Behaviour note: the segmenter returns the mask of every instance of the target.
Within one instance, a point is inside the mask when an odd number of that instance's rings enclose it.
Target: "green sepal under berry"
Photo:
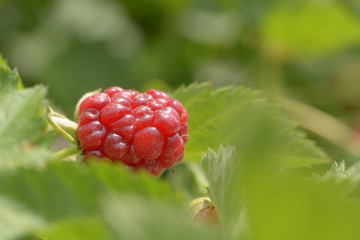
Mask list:
[[[67,139],[70,143],[77,144],[77,132],[78,124],[70,120],[64,116],[56,112],[54,112],[50,106],[48,106],[46,116],[49,122],[54,128],[57,132]]]
[[[77,104],[74,113],[74,118],[76,122],[73,121],[69,119],[65,116],[59,113],[53,111],[53,110],[49,105],[47,108],[46,117],[49,123],[53,126],[55,130],[67,140],[71,143],[74,144],[78,145],[77,134],[78,126],[77,122],[79,117],[79,108],[82,102],[87,98],[100,92],[101,92],[101,89],[97,89],[97,90],[85,93],[80,99]]]

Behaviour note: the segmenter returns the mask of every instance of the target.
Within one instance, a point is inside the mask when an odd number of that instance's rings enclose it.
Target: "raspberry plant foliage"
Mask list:
[[[44,111],[46,88],[43,86],[37,86],[30,88],[24,88],[17,71],[9,68],[5,60],[0,57],[0,157],[0,171],[10,168],[25,165],[41,165],[44,160],[50,157],[50,150],[44,146],[44,137],[40,135],[42,127],[47,123],[43,117]]]
[[[281,114],[280,108],[262,99],[261,94],[245,88],[227,88],[215,90],[207,83],[181,87],[170,96],[181,101],[191,117],[188,122],[190,137],[186,147],[184,161],[179,165],[185,167],[201,162],[208,184],[200,186],[206,188],[219,216],[220,226],[216,231],[194,224],[184,212],[191,195],[187,187],[178,190],[166,180],[169,175],[176,179],[181,168],[176,168],[161,178],[154,178],[142,172],[135,173],[118,165],[95,161],[85,165],[77,162],[63,162],[64,152],[50,156],[51,137],[54,132],[46,123],[44,113],[46,88],[39,86],[24,89],[16,72],[8,67],[1,58],[0,81],[0,124],[0,164],[0,239],[194,239],[357,239],[360,235],[357,225],[360,220],[359,195],[358,187],[359,181],[358,164],[346,171],[342,167],[341,174],[330,172],[324,177],[303,177],[301,169],[305,167],[314,172],[314,167],[331,162],[326,154],[296,129],[294,124]],[[65,117],[48,110],[48,115],[57,123],[56,127],[65,130],[69,123]],[[193,177],[188,177],[189,184],[196,184]],[[72,153],[82,154],[76,148]],[[69,139],[77,137],[71,133]]]
[[[196,113],[196,117],[190,119],[188,124],[191,137],[185,151],[185,160],[192,161],[199,161],[204,153],[210,148],[216,150],[220,144],[226,145],[229,143],[236,146],[240,152],[245,151],[246,149],[257,136],[267,136],[263,140],[272,139],[272,142],[265,142],[269,144],[263,151],[271,147],[275,148],[279,157],[284,164],[290,167],[306,167],[315,164],[327,163],[329,160],[328,156],[310,140],[305,138],[304,134],[296,129],[296,125],[282,116],[280,108],[262,98],[260,92],[241,87],[237,88],[230,87],[213,90],[209,83],[193,84],[187,87],[180,87],[172,96],[182,102],[184,106],[191,115]]]

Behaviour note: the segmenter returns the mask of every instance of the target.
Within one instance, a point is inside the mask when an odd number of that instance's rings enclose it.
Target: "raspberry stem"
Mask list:
[[[198,163],[192,162],[187,162],[186,164],[189,170],[192,175],[196,186],[199,192],[206,196],[207,192],[207,191],[209,184],[201,167]]]
[[[66,148],[59,151],[53,154],[52,159],[53,160],[61,160],[69,156],[76,154],[80,151],[77,146],[71,146],[73,147]]]

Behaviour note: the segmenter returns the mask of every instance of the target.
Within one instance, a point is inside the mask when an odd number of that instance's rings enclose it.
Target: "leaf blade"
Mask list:
[[[50,157],[51,151],[37,143],[35,139],[40,136],[41,142],[48,141],[41,134],[41,130],[45,124],[45,120],[43,116],[43,112],[45,101],[46,89],[42,86],[37,86],[25,89],[21,88],[21,80],[16,70],[11,70],[3,59],[0,57],[0,157],[0,170],[10,169],[24,164],[31,165],[31,163],[26,156],[26,152],[32,153],[41,150],[41,154],[34,165],[38,166],[45,162]]]
[[[330,163],[328,156],[310,140],[306,139],[303,133],[295,129],[296,125],[292,122],[284,118],[278,106],[270,103],[262,98],[259,92],[244,88],[236,88],[230,87],[212,90],[210,83],[199,84],[195,83],[185,87],[181,87],[172,96],[181,101],[189,113],[189,139],[185,151],[185,161],[200,161],[202,155],[207,152],[207,148],[216,149],[221,145],[225,145],[230,144],[235,146],[240,154],[244,144],[248,146],[247,138],[254,138],[255,134],[259,134],[256,123],[259,129],[264,127],[264,131],[268,131],[267,126],[271,129],[273,136],[264,134],[265,137],[278,139],[278,145],[271,144],[279,150],[276,154],[284,160],[284,164],[293,167],[307,167],[315,164]],[[268,122],[265,120],[260,118],[269,118]],[[282,134],[281,138],[276,135]]]

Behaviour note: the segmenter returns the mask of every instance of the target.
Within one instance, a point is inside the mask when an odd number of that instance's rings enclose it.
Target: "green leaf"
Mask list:
[[[100,205],[99,201],[106,192],[115,192],[125,194],[135,194],[139,197],[144,197],[149,200],[154,199],[157,201],[165,201],[176,206],[180,206],[180,199],[178,195],[174,193],[166,183],[145,174],[135,174],[127,170],[120,166],[104,163],[96,163],[84,166],[71,162],[51,162],[45,169],[25,168],[20,168],[4,172],[0,176],[0,199],[4,198],[20,207],[26,211],[36,214],[37,217],[43,220],[45,226],[49,226],[58,221],[63,221],[80,217],[97,215],[100,214]],[[9,229],[9,234],[14,234],[11,229],[16,229],[16,225]],[[9,211],[13,208],[9,204]],[[7,208],[5,203],[3,208]]]
[[[193,84],[187,87],[182,87],[172,95],[181,102],[189,113],[189,138],[185,152],[185,160],[200,161],[202,154],[206,152],[208,148],[217,149],[221,143],[225,145],[229,143],[235,146],[238,154],[245,154],[248,150],[256,154],[255,148],[260,149],[264,152],[268,151],[272,154],[277,156],[278,160],[285,166],[296,167],[307,167],[315,164],[328,163],[329,160],[325,153],[320,149],[311,141],[306,139],[303,133],[295,129],[296,125],[292,122],[285,119],[277,106],[269,103],[260,97],[260,93],[242,87],[238,88],[231,87],[213,90],[208,82],[203,84]]]
[[[213,150],[209,150],[207,154],[203,156],[202,165],[209,182],[209,194],[216,207],[219,216],[223,234],[226,240],[232,235],[234,236],[242,232],[246,231],[243,224],[239,224],[241,220],[244,205],[243,196],[241,185],[241,168],[238,156],[234,147],[229,146],[225,147],[221,146],[216,154]]]
[[[77,240],[81,239],[92,240],[96,240],[100,239],[104,240],[109,239],[113,239],[111,232],[108,228],[105,221],[99,216],[91,216],[89,217],[83,217],[66,219],[66,220],[57,221],[50,226],[44,229],[37,234],[40,239],[53,240],[61,240],[65,239],[70,240]]]
[[[32,88],[23,89],[19,75],[16,71],[9,68],[4,60],[0,57],[0,157],[0,169],[2,170],[18,166],[32,164],[28,161],[27,154],[34,155],[34,152],[41,152],[34,164],[38,165],[45,161],[49,157],[51,152],[44,147],[37,148],[36,138],[41,135],[41,130],[44,125],[44,120],[43,113],[45,100],[46,90],[43,86],[36,86]]]
[[[221,220],[223,239],[339,239],[358,239],[360,235],[357,225],[360,220],[360,198],[359,191],[360,181],[358,168],[359,164],[345,171],[343,164],[335,164],[331,170],[321,178],[305,178],[296,172],[280,171],[275,169],[268,165],[263,166],[255,157],[262,157],[266,159],[266,155],[248,155],[236,154],[233,147],[220,147],[217,154],[210,150],[203,160],[203,165],[209,181],[209,193],[214,202]]]
[[[327,239],[331,240],[342,239],[359,239],[360,235],[360,229],[357,227],[360,220],[360,205],[358,201],[343,198],[343,189],[332,182],[319,182],[304,178],[295,174],[268,174],[263,172],[259,174],[252,172],[253,176],[248,175],[245,182],[246,196],[249,224],[254,231],[252,233],[254,239]]]
[[[35,213],[29,211],[22,206],[16,204],[16,202],[10,200],[0,196],[0,239],[5,240],[12,239],[16,239],[22,236],[30,231],[44,227],[46,222],[39,216]]]
[[[329,183],[333,184],[336,188],[338,192],[337,197],[340,199],[349,199],[354,200],[360,203],[360,163],[357,163],[349,168],[345,168],[345,162],[344,160],[339,163],[334,162],[330,170],[326,172],[323,176],[317,175],[313,175],[313,178],[317,181],[321,183]]]
[[[131,239],[135,240],[146,239],[161,239],[165,240],[170,239],[178,240],[187,239],[218,239],[217,233],[209,229],[202,229],[191,222],[189,216],[187,216],[182,212],[167,203],[160,204],[156,202],[148,200],[144,198],[125,196],[119,195],[121,196],[108,196],[103,199],[102,205],[106,220],[118,237],[117,239]]]
[[[240,88],[236,89],[232,88],[221,89],[214,91],[209,84],[193,84],[189,86],[181,88],[173,94],[173,97],[177,99],[182,103],[189,113],[189,121],[188,121],[190,137],[186,147],[186,159],[200,161],[202,154],[206,152],[208,148],[216,149],[220,144],[232,140],[232,138],[236,138],[238,134],[238,127],[242,127],[240,123],[241,119],[234,119],[234,115],[241,115],[241,113],[246,111],[245,109],[249,107],[259,94],[256,92],[252,92],[248,89]]]
[[[145,239],[161,240],[162,239],[188,239],[205,240],[218,239],[216,232],[208,229],[198,228],[198,226],[192,223],[189,217],[182,211],[167,202],[159,202],[146,198],[132,194],[123,194],[105,193],[101,198],[101,212],[95,216],[83,217],[56,222],[51,226],[38,235],[43,239],[59,240],[66,239],[72,240],[85,239],[89,240],[108,239],[130,239],[134,240]]]
[[[353,172],[354,171],[346,171],[345,165],[345,161],[341,161],[339,164],[335,161],[331,167],[332,168],[323,175],[324,176],[316,175],[314,176],[318,176],[321,181],[327,180],[329,179],[333,179],[337,181],[341,181],[343,179],[349,178]],[[351,168],[354,169],[355,167]]]
[[[148,175],[135,175],[126,170],[121,166],[106,164],[91,164],[88,166],[82,166],[72,162],[68,163],[64,162],[53,162],[44,169],[41,170],[20,168],[10,172],[4,172],[0,177],[0,196],[4,196],[17,202],[27,208],[37,213],[47,220],[53,220],[76,216],[80,214],[89,214],[98,211],[98,199],[103,190],[110,189],[116,191],[136,193],[140,196],[153,197],[160,199],[175,200],[174,194],[167,184],[147,176]]]
[[[8,92],[11,92],[17,89],[18,85],[20,81],[20,78],[16,70],[12,71],[7,64],[7,63],[0,55],[0,100],[2,96]]]

